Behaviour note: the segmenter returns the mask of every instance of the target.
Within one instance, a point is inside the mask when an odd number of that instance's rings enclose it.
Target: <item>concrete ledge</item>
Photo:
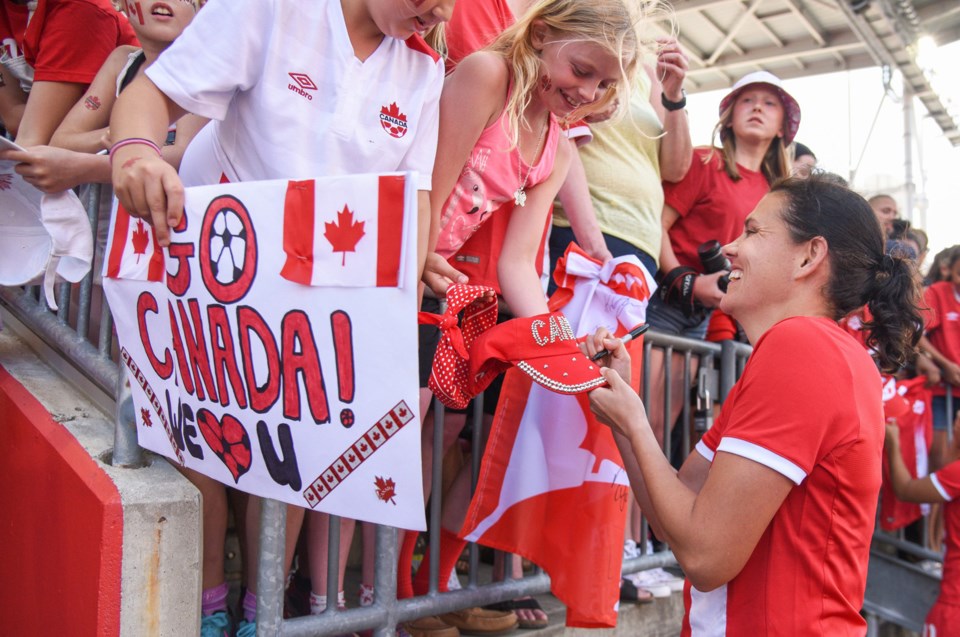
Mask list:
[[[78,442],[116,487],[123,507],[123,541],[121,579],[120,635],[132,637],[172,636],[179,637],[197,634],[200,613],[201,517],[200,495],[195,488],[163,459],[148,454],[148,466],[137,469],[115,468],[107,464],[113,443],[112,417],[103,412],[44,363],[18,338],[5,330],[0,333],[0,362]]]

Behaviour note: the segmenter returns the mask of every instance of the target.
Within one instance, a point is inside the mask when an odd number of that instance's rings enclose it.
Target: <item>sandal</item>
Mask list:
[[[549,620],[541,605],[535,598],[529,597],[521,599],[509,600],[485,606],[485,608],[493,610],[510,611],[517,611],[528,610],[535,614],[538,610],[543,616],[542,618],[524,618],[518,612],[518,628],[522,629],[535,630],[546,628],[549,624]]]
[[[648,604],[654,602],[654,595],[649,591],[645,589],[639,588],[629,579],[623,578],[620,584],[620,600],[622,601],[640,604]]]

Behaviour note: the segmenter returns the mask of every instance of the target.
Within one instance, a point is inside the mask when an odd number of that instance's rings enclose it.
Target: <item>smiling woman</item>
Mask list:
[[[880,483],[880,459],[883,437],[880,378],[875,364],[863,347],[837,325],[837,320],[866,303],[875,319],[868,327],[878,363],[885,369],[901,363],[920,337],[919,288],[910,263],[884,254],[881,233],[867,202],[834,179],[816,175],[807,180],[791,179],[776,184],[748,218],[740,237],[724,249],[732,265],[729,290],[721,303],[744,327],[755,348],[741,378],[729,394],[719,418],[677,473],[664,457],[646,419],[641,401],[619,375],[629,373],[629,358],[620,342],[600,332],[586,346],[591,355],[603,346],[614,351],[605,374],[610,386],[590,393],[592,410],[614,430],[634,491],[658,536],[667,541],[687,575],[690,587],[682,635],[769,634],[771,627],[790,635],[862,635],[866,624],[859,614],[863,599],[870,541]]]

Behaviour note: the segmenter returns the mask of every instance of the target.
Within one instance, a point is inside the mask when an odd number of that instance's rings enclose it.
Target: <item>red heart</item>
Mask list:
[[[197,419],[202,436],[216,456],[224,463],[237,483],[240,477],[250,469],[252,456],[249,436],[240,422],[234,417],[228,414],[223,415],[222,420],[218,420],[214,414],[205,409],[199,409]]]

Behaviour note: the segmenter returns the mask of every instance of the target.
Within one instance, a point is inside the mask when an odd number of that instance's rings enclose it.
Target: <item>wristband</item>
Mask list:
[[[661,102],[664,108],[668,111],[677,111],[685,108],[687,102],[685,90],[681,88],[682,98],[678,101],[674,102],[666,97],[665,93],[661,92]]]
[[[160,157],[161,153],[161,149],[156,143],[149,139],[143,138],[126,138],[113,144],[109,150],[109,154],[112,164],[112,159],[115,152],[119,149],[123,147],[136,144],[150,146]]]

